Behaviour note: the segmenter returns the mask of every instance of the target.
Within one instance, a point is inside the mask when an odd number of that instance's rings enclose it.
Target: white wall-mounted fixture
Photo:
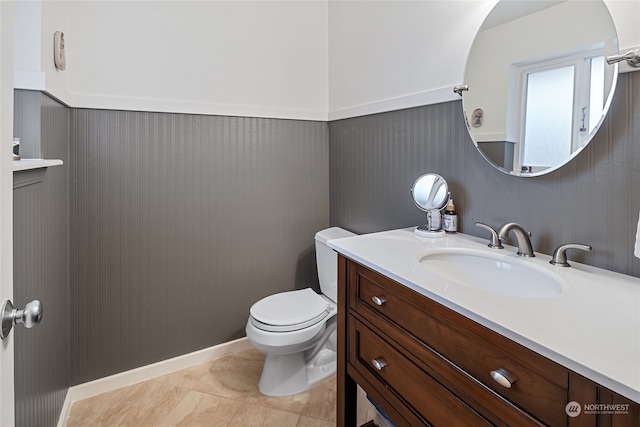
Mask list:
[[[57,166],[63,164],[62,160],[56,159],[20,159],[12,162],[13,168],[13,190],[29,185],[36,184],[44,180],[46,172],[49,167]]]
[[[54,62],[56,69],[60,70],[62,71],[66,69],[66,61],[65,48],[64,33],[60,31],[56,31],[54,34]]]

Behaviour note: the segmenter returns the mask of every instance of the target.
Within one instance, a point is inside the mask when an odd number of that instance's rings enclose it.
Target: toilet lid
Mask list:
[[[309,288],[306,289],[279,293],[267,297],[255,303],[250,309],[250,313],[253,318],[263,324],[275,326],[285,326],[296,325],[309,322],[310,320],[321,319],[327,315],[330,307],[328,302]]]

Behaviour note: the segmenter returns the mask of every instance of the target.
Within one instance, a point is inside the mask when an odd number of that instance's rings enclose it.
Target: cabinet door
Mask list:
[[[629,400],[577,374],[572,372],[569,378],[570,383],[569,396],[572,405],[579,405],[579,410],[568,411],[569,418],[568,427],[640,427],[640,405]]]
[[[597,423],[598,427],[636,427],[640,426],[640,405],[633,402],[604,388],[598,387],[598,407],[594,408],[597,412],[598,421]]]

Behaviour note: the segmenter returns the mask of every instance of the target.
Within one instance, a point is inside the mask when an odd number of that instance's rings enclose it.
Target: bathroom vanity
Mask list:
[[[530,259],[518,259],[512,246],[499,251],[488,249],[483,240],[459,234],[439,239],[421,239],[407,229],[331,241],[328,245],[339,251],[338,290],[338,426],[356,426],[356,384],[359,384],[398,426],[440,425],[565,426],[636,426],[640,424],[640,312],[640,279],[614,273],[575,263],[569,269],[550,266],[548,256],[540,254]],[[509,270],[541,275],[539,280],[555,280],[561,288],[540,294],[497,288],[476,288],[465,282],[463,276],[440,271],[434,254],[454,254],[453,261],[466,259],[458,255],[487,258]],[[481,264],[477,274],[477,283],[483,282],[485,273]]]

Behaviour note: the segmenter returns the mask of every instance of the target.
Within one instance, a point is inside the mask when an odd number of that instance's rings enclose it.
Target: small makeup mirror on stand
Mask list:
[[[446,234],[442,228],[442,220],[440,211],[445,207],[449,199],[449,193],[448,186],[444,178],[437,174],[429,173],[421,176],[414,182],[411,192],[414,201],[417,207],[426,212],[427,220],[427,224],[419,226],[414,231],[416,235],[423,237],[442,237]]]

